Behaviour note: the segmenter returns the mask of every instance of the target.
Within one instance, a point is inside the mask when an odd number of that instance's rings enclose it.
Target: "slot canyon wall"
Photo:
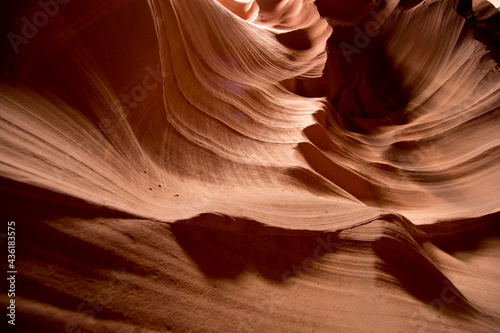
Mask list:
[[[10,332],[362,332],[500,331],[500,12],[488,1],[414,0],[121,0],[21,0],[1,7],[0,132],[1,247],[15,247],[15,266],[9,268],[5,253],[5,272],[15,268],[15,296],[8,293],[13,284],[6,283],[0,297],[3,310],[15,302],[15,326],[5,314],[0,325]],[[7,233],[15,229],[15,246]]]

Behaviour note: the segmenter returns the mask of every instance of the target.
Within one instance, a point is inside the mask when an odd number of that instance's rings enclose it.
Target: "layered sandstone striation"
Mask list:
[[[78,1],[20,1],[5,10],[0,91],[0,178],[2,219],[17,221],[17,329],[26,332],[310,332],[496,331],[500,322],[500,163],[500,76],[498,63],[500,12],[489,2],[449,1],[170,0]],[[3,293],[0,302],[6,307],[10,299]]]

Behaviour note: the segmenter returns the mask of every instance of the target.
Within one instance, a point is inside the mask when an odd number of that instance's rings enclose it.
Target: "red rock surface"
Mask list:
[[[16,220],[17,304],[16,330],[26,332],[354,332],[499,331],[500,317],[500,165],[500,105],[499,40],[500,12],[488,2],[442,1],[177,0],[69,1],[22,1],[3,6],[0,88],[0,176],[2,224]],[[4,292],[0,297],[4,310],[10,299]],[[2,325],[13,331],[3,318]]]

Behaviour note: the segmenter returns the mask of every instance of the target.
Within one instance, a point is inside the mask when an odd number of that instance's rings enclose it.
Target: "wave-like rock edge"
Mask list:
[[[14,52],[4,56],[0,100],[2,216],[16,221],[18,276],[17,297],[19,330],[74,332],[291,331],[494,331],[498,328],[500,291],[497,254],[499,247],[499,138],[500,72],[497,64],[499,11],[484,3],[441,1],[364,3],[315,1],[128,1],[118,4],[111,1],[59,4],[57,13],[29,39],[19,24],[45,8],[28,0],[12,10],[9,31],[25,39],[19,43],[9,41]],[[10,300],[3,294],[0,299],[5,306]]]

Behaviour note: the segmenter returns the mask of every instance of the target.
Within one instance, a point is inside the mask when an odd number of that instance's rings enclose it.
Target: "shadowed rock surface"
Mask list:
[[[36,1],[26,0],[2,6],[0,90],[0,212],[3,222],[16,221],[16,328],[2,321],[8,332],[364,332],[497,331],[500,323],[500,215],[500,129],[499,10],[486,1],[402,1],[212,0]],[[0,302],[5,309],[11,299],[3,292]]]

